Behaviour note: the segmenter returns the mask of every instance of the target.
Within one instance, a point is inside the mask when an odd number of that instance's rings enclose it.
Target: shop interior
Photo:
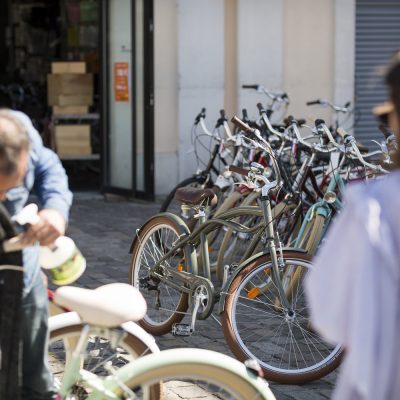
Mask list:
[[[0,50],[1,59],[0,68],[0,107],[8,107],[25,112],[32,120],[42,137],[45,145],[58,153],[68,174],[71,188],[75,190],[100,190],[101,180],[101,147],[99,78],[100,68],[99,36],[100,32],[100,0],[9,0],[0,2]]]

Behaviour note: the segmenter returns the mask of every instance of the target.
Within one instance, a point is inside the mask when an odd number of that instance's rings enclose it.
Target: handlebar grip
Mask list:
[[[291,123],[296,123],[297,125],[297,122],[295,118],[291,115],[289,115],[286,119],[288,125],[293,124]]]
[[[385,139],[387,139],[392,135],[390,131],[389,132],[387,128],[384,124],[380,124],[378,127],[378,128],[383,135],[384,135]]]
[[[245,109],[242,109],[242,118],[244,122],[248,122],[249,118],[248,119],[248,114],[247,109],[243,108]]]
[[[225,111],[226,110],[222,109],[220,111],[220,117],[223,119],[227,118],[226,117]]]
[[[306,122],[306,119],[302,118],[303,119],[298,119],[297,121],[299,125],[303,125],[306,124],[307,120]]]
[[[195,125],[199,124],[200,118],[205,118],[206,108],[203,107],[201,110],[201,112],[196,116],[195,121]]]
[[[241,88],[246,89],[253,89],[257,90],[259,86],[260,85],[255,84],[251,85],[247,85],[245,84],[241,86],[243,87]]]
[[[247,176],[250,170],[243,168],[231,165],[230,167],[229,165],[229,170],[235,173],[237,173],[244,176]]]
[[[325,121],[321,119],[316,119],[315,121],[315,125],[316,127],[320,125],[325,124]]]
[[[315,100],[306,102],[306,105],[309,106],[313,105],[317,105],[321,103],[319,99],[317,100]]]
[[[246,124],[242,121],[236,116],[234,116],[233,118],[232,116],[231,122],[237,127],[243,131],[248,133],[252,133],[253,131],[253,130],[250,126]]]
[[[258,104],[256,105],[258,109],[260,112],[261,114],[261,112],[265,112],[265,110],[262,104],[263,103],[258,102],[260,103],[256,103]]]

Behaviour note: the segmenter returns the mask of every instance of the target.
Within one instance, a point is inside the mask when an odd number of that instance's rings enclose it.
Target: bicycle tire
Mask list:
[[[251,399],[276,400],[268,386],[267,382],[258,377],[241,363],[225,355],[213,351],[201,349],[172,349],[163,351],[155,356],[151,355],[138,359],[134,366],[134,375],[123,382],[130,388],[144,387],[159,381],[165,382],[164,387],[167,391],[171,380],[174,387],[174,398],[180,398],[178,389],[181,384],[183,391],[182,398],[203,398],[212,391],[210,398],[230,400],[246,400]],[[189,386],[189,382],[194,385],[193,389]],[[197,393],[189,393],[191,389]],[[200,388],[201,394],[196,391]],[[189,380],[182,383],[184,379]],[[217,392],[218,388],[222,390]]]
[[[338,346],[332,347],[322,340],[314,331],[310,323],[302,285],[305,279],[300,279],[296,294],[290,296],[294,314],[289,318],[286,311],[280,305],[276,288],[271,278],[271,260],[269,255],[263,255],[245,265],[232,280],[227,289],[221,321],[226,340],[234,355],[241,361],[250,358],[256,358],[263,370],[266,378],[280,383],[291,384],[302,384],[322,377],[333,371],[340,364],[342,356],[342,349]],[[282,257],[285,263],[283,277],[290,278],[285,272],[291,269],[294,274],[301,266],[307,270],[311,267],[310,256],[303,252],[291,251],[284,251]],[[291,341],[287,349],[289,337]],[[304,366],[300,365],[299,361],[303,362]]]
[[[134,359],[139,358],[148,354],[154,354],[152,349],[142,340],[122,327],[102,329],[95,327],[91,327],[92,331],[86,350],[85,354],[95,358],[95,370],[90,371],[98,375],[104,375],[103,363],[111,361],[114,368],[121,367]],[[50,369],[54,376],[61,382],[67,358],[67,354],[74,348],[80,336],[84,325],[80,323],[73,322],[71,325],[66,325],[57,329],[50,330],[49,335],[49,363]],[[160,380],[147,388],[144,392],[143,400],[162,400],[162,384]],[[116,357],[110,356],[110,338],[119,335],[116,329],[124,331],[116,351]],[[79,399],[85,399],[87,394],[84,387],[84,383],[77,382],[73,389],[74,398]],[[81,368],[88,370],[92,361],[82,361]],[[96,354],[104,354],[106,358],[104,362],[99,361],[99,356]],[[100,333],[101,337],[96,335]]]
[[[132,251],[129,274],[129,283],[138,288],[144,297],[147,303],[147,312],[145,316],[139,323],[145,330],[153,335],[159,336],[167,333],[171,331],[173,325],[180,322],[183,318],[185,313],[188,308],[188,294],[172,288],[147,274],[145,270],[149,270],[161,257],[168,250],[167,246],[171,246],[173,242],[179,238],[182,232],[182,228],[178,225],[176,221],[167,214],[153,217],[145,223],[137,234],[132,247]],[[173,254],[168,262],[180,270],[187,271],[186,261],[187,257],[186,250],[183,248]],[[157,304],[165,301],[168,296],[171,303],[166,307],[162,304]],[[171,242],[166,243],[162,243],[163,237]],[[161,291],[154,299],[155,292]],[[169,233],[164,235],[162,229]],[[153,259],[147,260],[147,257]],[[145,265],[149,263],[153,265]]]

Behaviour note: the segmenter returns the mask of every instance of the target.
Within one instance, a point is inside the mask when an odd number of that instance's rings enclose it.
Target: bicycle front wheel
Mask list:
[[[241,363],[225,355],[213,351],[200,349],[172,349],[163,351],[155,356],[150,355],[136,361],[130,370],[121,371],[120,379],[130,388],[134,390],[139,400],[142,391],[156,382],[162,381],[164,390],[163,395],[165,399],[186,398],[195,399],[199,398],[221,400],[247,400],[251,399],[276,400],[268,386],[267,382],[258,377]]]
[[[265,255],[253,261],[248,265],[233,279],[228,288],[221,320],[225,337],[232,351],[239,360],[254,358],[259,362],[267,378],[280,383],[295,384],[304,383],[324,376],[335,369],[340,364],[342,352],[340,346],[333,346],[324,341],[314,330],[310,322],[304,287],[305,276],[312,267],[309,256],[303,253],[293,251],[283,253],[283,260],[284,264],[281,269],[281,275],[282,285],[285,290],[291,309],[287,311],[282,307],[277,287],[272,278],[272,263],[270,257]]]
[[[86,348],[85,355],[81,361],[81,368],[94,374],[106,378],[109,374],[108,370],[105,366],[111,364],[114,370],[120,368],[142,356],[153,353],[153,351],[143,340],[122,328],[101,328],[92,326]],[[81,335],[83,324],[78,323],[69,325],[58,329],[51,330],[50,333],[48,351],[48,362],[50,369],[54,376],[57,385],[61,385],[63,378],[65,367],[69,360],[70,355],[75,348]],[[147,387],[143,394],[142,398],[148,400],[162,400],[162,384],[158,381]],[[78,381],[71,390],[71,398],[76,399],[84,399],[89,395],[84,382]]]
[[[188,307],[188,295],[182,291],[163,282],[151,273],[151,269],[172,247],[182,234],[182,229],[174,219],[167,214],[154,217],[147,221],[137,234],[132,251],[129,278],[129,282],[140,290],[147,303],[147,312],[144,318],[139,323],[146,331],[154,335],[162,335],[170,332],[173,325],[181,321]],[[184,248],[179,248],[164,261],[163,265],[182,271],[187,271],[186,259],[187,255]]]

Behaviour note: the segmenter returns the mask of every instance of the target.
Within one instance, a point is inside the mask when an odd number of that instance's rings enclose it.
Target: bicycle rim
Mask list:
[[[257,359],[264,371],[266,377],[272,380],[283,383],[303,383],[326,375],[339,365],[341,356],[340,346],[332,346],[325,342],[311,327],[304,291],[304,277],[311,266],[308,257],[301,253],[285,253],[284,257],[285,265],[282,272],[283,284],[285,288],[290,287],[290,293],[287,297],[291,304],[294,314],[289,316],[280,303],[276,286],[271,277],[271,260],[265,256],[245,267],[232,282],[229,288],[225,303],[225,309],[221,317],[225,336],[231,349],[240,360],[251,358]],[[291,285],[292,274],[299,274],[299,269],[303,270],[295,285]]]
[[[91,330],[84,357],[81,361],[81,368],[82,368],[96,375],[106,378],[109,374],[105,366],[111,364],[114,369],[118,369],[139,358],[152,353],[151,349],[139,338],[120,328],[103,328],[91,327]],[[76,324],[57,329],[50,332],[48,351],[48,362],[50,369],[54,376],[57,385],[61,384],[66,364],[80,337],[83,326],[82,324]],[[142,398],[148,400],[162,400],[162,385],[160,381],[148,386],[142,393]],[[80,381],[75,384],[70,394],[72,398],[77,400],[86,398],[90,392],[84,381]]]

